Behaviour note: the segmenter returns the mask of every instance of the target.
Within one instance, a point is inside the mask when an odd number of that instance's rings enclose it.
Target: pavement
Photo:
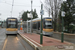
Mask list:
[[[25,33],[21,30],[18,31],[18,32],[24,39],[26,41],[34,48],[36,49],[34,50],[75,50],[75,44],[64,41],[64,43],[60,43],[62,42],[60,40],[49,37],[43,36],[43,44],[40,44],[40,35],[39,34],[31,33],[33,34],[27,33]]]

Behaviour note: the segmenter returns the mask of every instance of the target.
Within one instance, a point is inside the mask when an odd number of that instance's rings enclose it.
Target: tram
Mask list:
[[[18,27],[18,22],[17,18],[11,17],[10,17],[6,19],[6,35],[9,34],[17,34],[18,32],[17,33]]]
[[[53,34],[53,29],[52,18],[46,17],[42,19],[42,28],[43,30],[42,31],[43,35],[47,35],[52,36]],[[31,27],[32,27],[31,31],[34,33],[40,33],[41,31],[41,18],[35,18],[37,19],[33,19],[32,22]],[[27,25],[26,27],[22,27],[27,29],[27,27],[29,25],[31,25],[27,23],[30,23],[31,21],[30,19],[29,21],[25,21],[27,22],[23,24],[26,25]],[[29,28],[30,27],[28,27],[28,28]],[[25,31],[25,30],[24,29],[24,31]]]

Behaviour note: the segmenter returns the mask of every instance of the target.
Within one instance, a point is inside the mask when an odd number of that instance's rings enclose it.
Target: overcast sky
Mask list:
[[[28,11],[26,10],[31,11],[31,4],[31,0],[14,0],[14,3],[12,16],[17,17],[18,19],[20,11],[22,13],[24,11]],[[12,3],[13,0],[0,0],[0,13],[1,13],[0,17],[1,19],[0,20],[3,20],[7,18],[7,17],[11,17],[11,13]],[[33,1],[32,7],[33,6],[32,8],[35,9],[36,9],[37,12],[39,17],[40,17],[40,14],[41,4],[40,0],[34,0]],[[44,10],[44,17],[47,17],[48,15],[45,9]],[[44,0],[41,0],[43,2],[44,4]]]

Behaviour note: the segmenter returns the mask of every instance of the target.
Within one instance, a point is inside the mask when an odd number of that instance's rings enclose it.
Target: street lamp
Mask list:
[[[61,11],[62,21],[62,28],[61,39],[62,44],[64,40],[64,34],[63,29],[64,25],[64,21],[63,17],[65,17],[65,12],[63,11],[63,7],[61,7],[62,11],[61,9],[62,13]],[[67,0],[63,0],[65,1]]]
[[[32,16],[31,18],[31,22],[30,26],[31,26],[30,32],[32,33],[31,28],[32,30]],[[32,15],[32,5],[33,1],[31,0],[31,17]]]
[[[1,17],[0,20],[0,26],[1,28],[2,21]]]
[[[1,16],[1,12],[0,14]]]
[[[44,14],[43,5],[42,3],[41,5],[41,12],[40,10],[41,18],[41,28],[40,39],[40,44],[43,44],[43,39],[42,28],[42,18]]]

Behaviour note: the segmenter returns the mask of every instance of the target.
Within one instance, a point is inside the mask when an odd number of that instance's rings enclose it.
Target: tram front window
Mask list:
[[[8,22],[8,28],[16,28],[16,22]]]
[[[45,28],[52,28],[52,21],[46,21],[45,24]]]

